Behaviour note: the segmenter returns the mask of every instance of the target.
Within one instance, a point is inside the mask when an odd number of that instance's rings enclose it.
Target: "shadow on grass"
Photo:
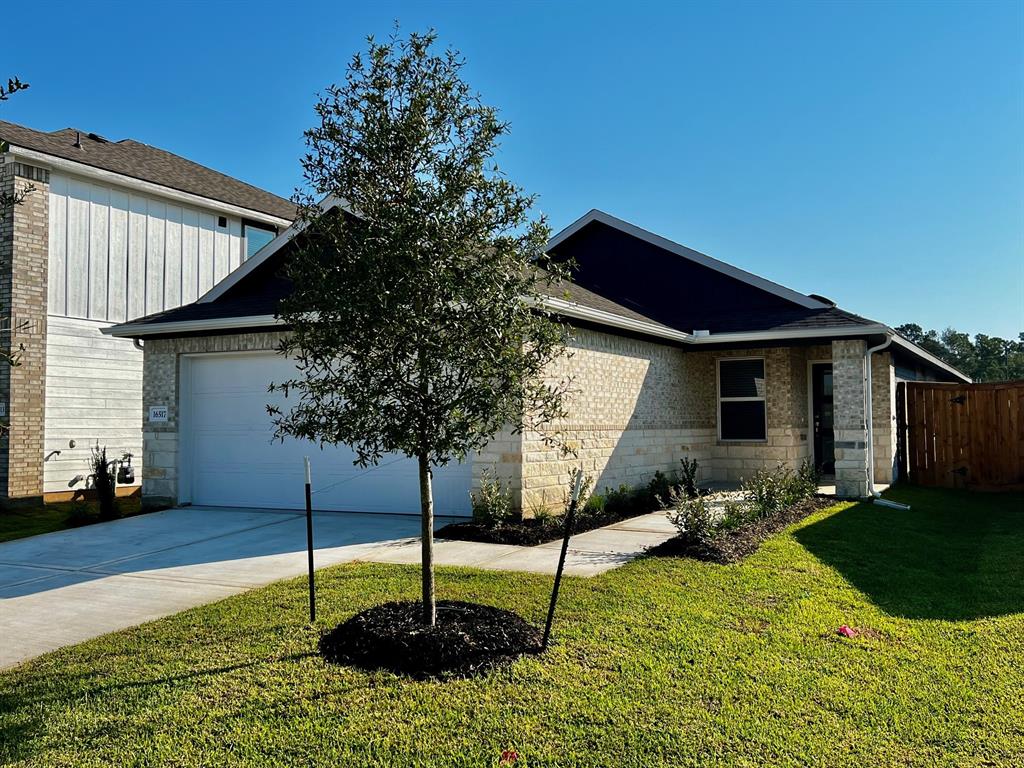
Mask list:
[[[37,715],[42,705],[78,697],[96,698],[108,694],[132,690],[151,691],[162,688],[279,663],[296,662],[319,654],[307,652],[266,658],[209,668],[192,670],[184,673],[128,681],[106,685],[102,684],[93,685],[95,674],[75,675],[41,673],[31,675],[18,687],[9,692],[0,691],[0,756],[0,764],[7,765],[9,761],[24,759],[36,753],[30,741],[41,729],[42,721]],[[69,689],[75,693],[69,695]]]
[[[997,494],[903,487],[889,491],[885,497],[912,505],[908,512],[862,502],[794,532],[795,538],[818,559],[833,568],[883,610],[892,615],[914,619],[967,620],[1024,612],[1024,493]]]

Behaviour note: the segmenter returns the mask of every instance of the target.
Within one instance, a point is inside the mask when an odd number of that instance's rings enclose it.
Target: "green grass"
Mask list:
[[[60,502],[18,509],[0,511],[0,542],[8,541],[60,530],[75,526],[74,514],[81,502]],[[131,516],[140,513],[140,500],[136,497],[126,497],[117,499],[122,516]],[[87,507],[94,515],[98,506],[96,502],[86,502]]]
[[[858,503],[820,513],[770,541],[745,563],[725,567],[678,559],[643,559],[598,578],[565,580],[555,628],[557,643],[545,656],[524,658],[510,668],[475,680],[419,682],[325,665],[314,652],[318,631],[374,603],[417,594],[418,571],[400,566],[354,565],[320,573],[320,627],[305,626],[305,583],[299,578],[48,655],[0,677],[0,757],[25,765],[494,766],[503,748],[517,748],[521,766],[739,765],[743,766],[1018,765],[1024,751],[1024,496],[901,490],[891,496],[914,504],[910,513]],[[505,605],[541,623],[552,580],[538,576],[441,569],[438,582],[442,596]],[[866,632],[846,641],[833,633],[844,622]]]

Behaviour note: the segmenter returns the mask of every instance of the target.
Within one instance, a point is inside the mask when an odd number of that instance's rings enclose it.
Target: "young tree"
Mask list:
[[[433,32],[400,39],[396,33],[385,44],[368,39],[368,52],[352,59],[343,83],[329,88],[315,107],[321,123],[306,133],[308,152],[302,163],[309,192],[296,194],[302,232],[286,271],[295,286],[278,313],[292,330],[279,352],[297,360],[297,376],[270,387],[299,398],[286,412],[272,408],[278,435],[353,446],[360,466],[375,464],[388,452],[402,453],[418,460],[422,519],[422,597],[425,623],[435,623],[432,468],[465,458],[508,424],[517,429],[542,425],[561,415],[566,382],[545,380],[545,366],[564,352],[564,330],[541,309],[541,288],[562,278],[564,268],[547,260],[543,252],[550,233],[543,219],[531,220],[533,200],[491,164],[498,140],[509,129],[462,79],[463,59],[453,50],[435,54]],[[324,211],[316,202],[328,194],[344,200],[346,212]]]

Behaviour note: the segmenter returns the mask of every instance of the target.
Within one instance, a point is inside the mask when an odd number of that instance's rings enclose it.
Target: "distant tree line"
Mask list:
[[[948,328],[941,332],[934,330],[924,331],[920,325],[911,323],[897,326],[895,330],[902,336],[957,368],[978,382],[1024,380],[1024,333],[1020,333],[1015,341],[977,333],[972,340],[969,334]]]

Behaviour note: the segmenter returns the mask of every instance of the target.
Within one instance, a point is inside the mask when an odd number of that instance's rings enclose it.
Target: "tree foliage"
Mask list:
[[[395,35],[385,43],[370,38],[367,53],[354,56],[343,82],[326,89],[316,108],[320,123],[306,132],[308,151],[302,163],[308,190],[296,195],[301,231],[286,270],[295,287],[278,312],[292,330],[279,351],[297,360],[297,377],[273,385],[295,400],[286,412],[274,411],[278,434],[355,447],[359,465],[376,464],[386,453],[398,452],[420,460],[424,524],[424,573],[429,570],[430,467],[457,461],[483,446],[503,427],[540,426],[561,415],[566,382],[549,380],[543,373],[550,362],[564,352],[564,330],[539,307],[544,294],[563,276],[564,267],[549,262],[543,252],[551,231],[543,219],[530,216],[534,200],[492,164],[498,141],[509,128],[461,78],[464,62],[456,51],[434,52],[435,34]],[[317,204],[327,194],[344,201],[344,213]],[[434,602],[424,586],[424,604]]]
[[[967,374],[975,381],[984,382],[1024,380],[1024,333],[1019,334],[1017,341],[977,333],[972,340],[970,335],[948,328],[941,332],[934,330],[924,331],[919,324],[904,324],[894,329],[902,336]]]

